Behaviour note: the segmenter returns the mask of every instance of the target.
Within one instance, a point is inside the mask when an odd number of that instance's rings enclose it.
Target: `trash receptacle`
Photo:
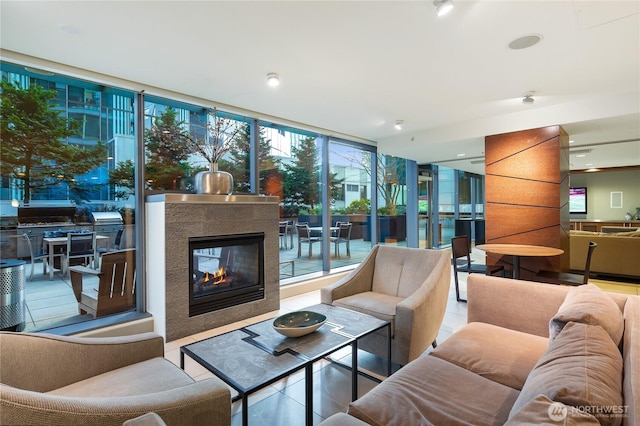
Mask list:
[[[4,331],[23,331],[25,324],[25,261],[19,260],[2,260],[0,263],[0,329]]]

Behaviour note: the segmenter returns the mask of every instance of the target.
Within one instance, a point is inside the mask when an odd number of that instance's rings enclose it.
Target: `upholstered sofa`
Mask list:
[[[0,332],[0,425],[121,425],[127,421],[137,424],[153,424],[156,413],[166,425],[229,425],[231,421],[231,401],[229,388],[219,379],[214,377],[196,382],[182,370],[164,357],[164,339],[155,333],[145,333],[133,336],[94,338],[68,337],[45,334],[13,333]]]
[[[591,273],[618,276],[628,276],[640,279],[640,263],[637,258],[640,251],[640,232],[604,232],[570,231],[570,269],[580,271],[584,270],[589,241],[595,241],[598,245],[592,256],[591,263]]]
[[[606,425],[640,425],[640,297],[604,292],[594,285],[570,287],[478,275],[468,277],[468,323],[428,354],[417,358],[350,405],[347,412],[334,415],[323,422],[322,426],[345,425],[521,425],[525,424]]]

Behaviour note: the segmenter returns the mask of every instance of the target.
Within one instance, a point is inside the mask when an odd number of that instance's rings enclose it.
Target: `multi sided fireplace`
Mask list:
[[[196,237],[189,237],[189,278],[189,317],[253,301],[264,299],[264,233],[248,233],[243,234]]]

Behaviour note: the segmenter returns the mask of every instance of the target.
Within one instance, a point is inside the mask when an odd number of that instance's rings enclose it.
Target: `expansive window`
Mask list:
[[[20,157],[10,133],[24,123],[4,119],[10,115],[3,110],[2,169],[0,196],[2,257],[32,261],[24,233],[38,253],[44,248],[44,231],[61,224],[20,224],[19,209],[41,205],[73,208],[73,213],[63,225],[65,231],[80,230],[98,233],[103,253],[115,249],[137,249],[135,241],[142,236],[135,219],[145,197],[136,190],[147,193],[172,191],[194,192],[196,173],[214,168],[231,173],[234,179],[233,192],[277,196],[280,200],[281,237],[280,244],[281,283],[287,284],[304,275],[322,273],[359,263],[376,243],[407,245],[406,210],[407,203],[406,160],[377,154],[374,146],[333,138],[314,132],[234,114],[211,107],[141,94],[60,75],[43,75],[16,65],[2,63],[2,81],[21,90],[36,89],[46,91],[44,112],[56,130],[48,129],[49,139],[40,135],[26,139],[33,149],[35,162]],[[33,281],[27,284],[27,304],[34,320],[27,322],[29,332],[92,319],[77,312],[78,304],[61,264],[56,263],[52,280],[36,265]],[[98,223],[96,213],[114,213],[108,224]],[[7,103],[7,90],[3,85],[3,108]],[[54,285],[60,284],[59,290],[52,299]],[[307,225],[301,235],[296,225]],[[29,113],[23,112],[15,117],[27,117]]]
[[[95,233],[98,243],[94,267],[99,268],[101,256],[116,249],[136,249],[135,197],[132,182],[135,163],[134,110],[134,94],[125,91],[59,75],[44,75],[12,64],[2,63],[2,172],[0,210],[2,220],[0,258],[25,260],[29,279],[25,289],[25,305],[29,314],[21,327],[26,331],[37,331],[90,320],[92,316],[79,314],[77,297],[71,289],[66,265],[78,261],[66,253],[66,235],[74,233]],[[53,262],[47,262],[47,274],[43,265],[36,265],[32,278],[30,269],[34,254],[50,250]],[[121,180],[116,173],[116,164],[126,163],[129,168]],[[88,286],[97,284],[89,281]]]
[[[378,241],[381,243],[399,245],[406,245],[407,237],[406,209],[407,205],[406,160],[402,158],[379,154],[377,156],[377,177],[378,215]]]
[[[372,187],[371,168],[371,159],[376,154],[371,152],[369,147],[332,140],[329,144],[329,177],[332,184],[331,201],[331,225],[333,229],[333,237],[331,265],[337,267],[360,263],[371,249],[371,192]]]

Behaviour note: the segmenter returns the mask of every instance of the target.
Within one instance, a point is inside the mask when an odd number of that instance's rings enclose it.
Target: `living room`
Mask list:
[[[158,6],[155,28],[138,29],[142,34],[129,33],[135,25],[117,31],[110,45],[98,28],[134,15],[151,16],[138,2],[118,10],[107,3],[92,6],[81,4],[69,11],[57,4],[3,2],[2,36],[3,79],[16,71],[5,66],[30,67],[29,78],[50,81],[53,88],[60,75],[108,87],[100,96],[117,96],[123,91],[144,94],[144,102],[160,104],[159,99],[216,110],[233,118],[248,117],[266,129],[270,123],[274,143],[280,133],[295,133],[300,141],[310,134],[326,136],[328,152],[319,162],[337,163],[342,142],[354,143],[361,152],[373,152],[407,160],[404,193],[408,227],[404,240],[393,234],[382,238],[382,244],[447,248],[449,234],[439,235],[438,222],[422,225],[418,211],[420,186],[411,186],[419,177],[413,167],[430,164],[482,177],[484,173],[484,136],[561,124],[575,140],[569,149],[572,166],[571,187],[587,187],[587,214],[572,214],[569,219],[617,221],[633,225],[624,216],[640,206],[639,177],[640,150],[638,117],[637,42],[607,50],[586,47],[570,50],[571,43],[550,48],[551,41],[560,40],[557,27],[577,19],[570,37],[602,35],[601,43],[637,33],[637,5],[622,1],[611,11],[599,15],[592,9],[563,1],[547,10],[519,10],[517,5],[505,2],[505,9],[476,2],[457,2],[458,18],[434,16],[432,3],[404,2],[399,6],[376,2],[365,12],[354,4],[336,2],[330,7],[314,3],[289,5],[262,3],[219,4],[204,2],[202,12],[170,2]],[[282,298],[329,284],[359,264],[370,250],[372,239],[361,238],[362,252],[354,242],[350,257],[339,253],[329,238],[314,247],[304,244],[302,257],[294,251],[294,241],[279,251],[280,262],[290,255],[297,268],[280,288]],[[454,40],[460,36],[444,26],[461,27],[460,22],[482,26],[467,28],[463,43],[469,51],[454,50],[438,57],[435,52],[420,55],[439,59],[415,65],[410,71],[381,56],[380,51],[394,52],[406,61],[435,40]],[[487,48],[487,58],[476,58],[480,48],[473,42],[488,27],[481,17],[504,16],[539,16],[538,28],[524,29],[510,22],[510,18],[490,27],[500,33],[486,35],[503,50],[498,54]],[[192,53],[183,53],[196,61],[165,61],[172,55],[156,51],[167,34],[163,29],[178,26],[175,31],[191,40],[209,38]],[[212,48],[209,32],[238,40],[225,63],[206,63],[215,55],[203,54]],[[309,15],[323,22],[336,22],[336,11],[340,24],[322,36],[323,51],[317,36],[306,34]],[[531,33],[545,35],[531,50],[507,50],[508,39]],[[368,187],[369,212],[389,207],[382,193],[375,194],[371,174],[358,188]],[[443,222],[465,217],[467,205],[476,218],[483,217],[477,203],[457,200],[450,204],[457,206]],[[253,193],[270,194],[260,182],[267,177],[255,169],[247,184]],[[123,240],[134,246],[145,234],[144,217]],[[319,207],[343,202],[346,210],[350,180],[341,198],[323,194]],[[282,80],[279,88],[266,87],[266,75],[277,71]],[[405,85],[404,74],[415,74],[417,80],[430,82],[426,87]],[[95,45],[105,49],[100,55],[82,55],[84,62],[69,52],[95,52]],[[303,67],[300,71],[284,64],[280,51]],[[577,77],[596,65],[606,64],[605,70],[590,70],[600,77]],[[320,232],[328,233],[335,224],[325,214]],[[474,76],[447,81],[464,69],[475,70]],[[216,23],[215,29],[205,31],[212,16],[232,17]],[[83,96],[82,111],[87,111],[97,97]],[[330,78],[333,92],[319,88],[322,77]],[[266,33],[280,41],[278,49],[266,45]],[[293,47],[291,31],[308,37]],[[494,56],[512,55],[502,65],[486,66],[499,61]],[[137,56],[125,58],[119,46],[126,46]],[[481,99],[474,112],[460,106]],[[599,173],[578,173],[592,167],[611,170]],[[560,75],[554,83],[538,80],[550,74]],[[86,23],[94,20],[97,13],[104,16],[91,30]],[[383,226],[373,220],[371,234],[377,235]],[[49,37],[32,38],[44,28],[49,28]],[[542,63],[561,65],[552,72],[544,69]],[[144,193],[133,197],[138,206],[144,205]],[[583,148],[592,166],[577,157]],[[10,204],[14,194],[3,191],[3,200]],[[147,44],[145,36],[155,31],[158,36]],[[369,34],[367,44],[353,34]],[[489,90],[490,74],[500,74]],[[240,64],[238,57],[250,57],[250,64]],[[142,135],[148,128],[141,126],[134,132]],[[522,103],[528,93],[534,104]],[[615,26],[614,35],[601,33]],[[180,52],[188,42],[172,49]],[[199,31],[188,37],[190,27]],[[520,66],[529,59],[530,69]],[[314,61],[324,57],[322,67]],[[146,300],[138,308],[144,313]],[[578,55],[582,48],[591,54]],[[601,82],[606,74],[609,86]],[[184,13],[189,19],[176,19]],[[385,35],[375,34],[382,27]]]

